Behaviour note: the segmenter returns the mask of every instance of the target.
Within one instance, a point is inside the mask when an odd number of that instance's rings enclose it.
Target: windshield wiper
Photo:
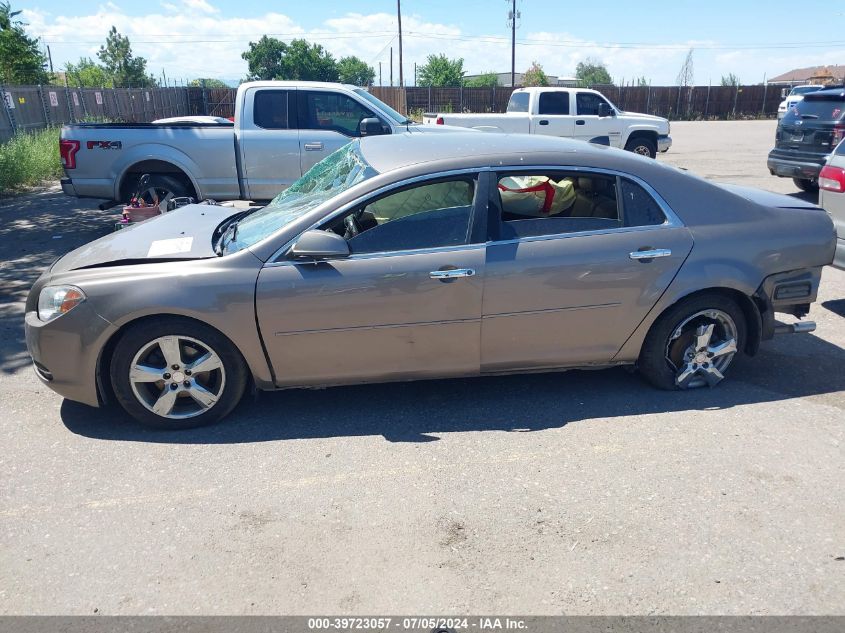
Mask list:
[[[257,207],[233,216],[218,227],[217,232],[220,236],[213,248],[217,256],[222,256],[226,246],[236,240],[237,236],[237,231],[239,223],[246,217],[259,210],[264,207]],[[228,240],[226,236],[230,236]]]

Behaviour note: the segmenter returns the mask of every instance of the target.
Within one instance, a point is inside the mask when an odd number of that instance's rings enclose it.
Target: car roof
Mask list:
[[[274,87],[279,88],[283,87],[294,88],[316,88],[325,89],[329,88],[334,89],[355,90],[358,86],[333,82],[303,81],[277,80],[262,80],[258,81],[246,82],[239,87],[248,88],[270,88]]]
[[[360,147],[363,157],[377,172],[384,173],[418,165],[426,165],[423,170],[482,167],[493,165],[545,164],[566,163],[576,164],[595,163],[611,148],[590,144],[583,141],[538,135],[493,133],[473,131],[446,133],[428,133],[420,131],[362,138]],[[566,161],[561,160],[561,155],[567,155]]]

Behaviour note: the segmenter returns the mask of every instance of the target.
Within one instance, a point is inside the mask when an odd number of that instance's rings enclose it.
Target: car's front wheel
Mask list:
[[[652,158],[656,158],[657,152],[657,144],[650,138],[642,136],[628,140],[625,149],[636,154]]]
[[[742,348],[746,335],[745,318],[741,309],[732,298],[716,293],[707,293],[684,300],[672,307],[657,320],[649,332],[643,345],[638,362],[638,370],[651,384],[662,389],[689,389],[707,386],[712,387],[723,380],[735,356]]]
[[[247,381],[245,364],[240,354],[228,339],[210,327],[187,319],[166,318],[160,320],[142,322],[128,330],[116,344],[110,368],[112,386],[117,400],[129,414],[144,425],[164,429],[183,429],[201,426],[219,421],[235,407],[243,395]]]

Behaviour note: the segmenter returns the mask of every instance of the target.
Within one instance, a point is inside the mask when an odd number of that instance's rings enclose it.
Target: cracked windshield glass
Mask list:
[[[336,195],[376,174],[375,170],[364,160],[360,153],[359,141],[353,141],[333,153],[317,164],[304,175],[272,200],[268,205],[244,218],[238,225],[235,235],[225,246],[226,252],[235,252],[258,242]]]

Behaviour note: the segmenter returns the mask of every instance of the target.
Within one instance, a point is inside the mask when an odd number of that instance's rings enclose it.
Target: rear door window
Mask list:
[[[568,92],[556,91],[554,92],[544,92],[540,94],[539,101],[539,109],[538,114],[543,115],[569,115],[570,111],[570,101]]]
[[[260,90],[254,95],[253,116],[255,125],[265,129],[289,129],[289,107],[288,100],[289,90]]]

